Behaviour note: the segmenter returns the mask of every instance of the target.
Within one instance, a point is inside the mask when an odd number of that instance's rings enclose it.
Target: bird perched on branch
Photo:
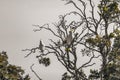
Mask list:
[[[41,52],[44,52],[43,48],[44,46],[41,40],[40,39],[39,48]]]
[[[64,45],[67,44],[65,45],[70,45],[72,41],[72,30],[71,32],[70,30],[68,35],[63,42],[63,46]]]
[[[72,42],[73,38],[72,35],[72,31],[69,31],[69,33],[63,42],[63,44],[65,47],[65,51],[70,51],[70,46]]]
[[[67,44],[70,45],[72,41],[73,37],[72,36],[72,31],[69,31],[69,34],[66,39],[67,40]]]

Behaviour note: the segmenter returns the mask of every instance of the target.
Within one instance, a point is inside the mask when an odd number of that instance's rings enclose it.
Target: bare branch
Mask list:
[[[42,80],[38,75],[33,69],[34,64],[32,64],[30,68],[31,70],[39,80]]]
[[[35,53],[38,48],[38,47],[30,49],[25,49],[21,51],[31,51],[24,57],[27,57],[33,53]]]
[[[101,56],[102,55],[97,55],[99,56],[95,57],[94,52],[93,55],[89,60],[89,61],[85,63],[80,67],[77,69],[81,70],[79,69],[87,67],[94,65],[96,63],[94,63],[90,65],[89,64],[94,58],[97,58]]]

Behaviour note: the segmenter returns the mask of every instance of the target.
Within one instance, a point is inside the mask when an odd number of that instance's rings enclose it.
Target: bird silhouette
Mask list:
[[[69,31],[69,34],[66,39],[68,45],[70,45],[72,41],[72,31]]]
[[[39,48],[41,52],[45,51],[43,50],[43,46],[44,46],[41,40],[40,39]]]

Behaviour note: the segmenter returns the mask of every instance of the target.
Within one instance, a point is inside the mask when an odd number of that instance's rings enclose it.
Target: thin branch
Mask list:
[[[25,58],[32,54],[33,53],[35,53],[37,49],[40,49],[38,47],[30,49],[25,49],[21,51],[30,51],[25,57]]]
[[[88,64],[95,58],[97,58],[101,56],[99,55],[96,57],[95,56],[93,52],[93,56],[89,59],[89,61],[85,63],[80,67],[77,69],[79,70],[84,67],[88,67],[94,65],[96,63],[94,63],[90,65]]]
[[[33,69],[34,64],[32,64],[30,68],[31,70],[39,80],[42,80],[38,75]]]
[[[68,4],[72,3],[76,9],[78,9],[82,14],[83,15],[84,15],[83,11],[76,5],[76,3],[71,0],[66,4]]]
[[[49,29],[49,24],[44,24],[43,26],[35,25],[33,25],[39,28],[40,29],[36,29],[33,31],[37,32],[35,31],[41,31],[43,29],[50,31],[53,35],[59,38],[62,38],[54,32],[50,27]],[[44,26],[48,25],[47,26],[47,27]]]

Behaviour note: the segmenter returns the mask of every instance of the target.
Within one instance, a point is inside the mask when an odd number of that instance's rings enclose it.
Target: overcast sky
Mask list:
[[[63,66],[61,66],[61,64],[57,62],[55,57],[52,57],[52,63],[49,67],[45,68],[44,66],[38,64],[38,62],[34,55],[30,55],[28,58],[24,58],[24,56],[28,53],[26,52],[20,51],[23,49],[36,47],[39,43],[40,38],[44,40],[51,36],[46,32],[42,33],[38,32],[33,32],[34,26],[31,25],[36,24],[42,25],[46,23],[58,22],[58,17],[59,15],[63,15],[68,12],[76,10],[75,9],[73,6],[69,5],[65,5],[65,2],[60,0],[0,0],[0,51],[7,51],[7,55],[8,53],[10,63],[22,66],[23,69],[25,69],[26,73],[30,73],[31,78],[33,78],[30,80],[37,80],[37,79],[32,72],[31,73],[30,67],[33,63],[35,64],[34,69],[40,76],[43,80],[61,80],[61,76],[64,72],[65,70]]]
[[[37,58],[36,60],[34,55],[29,56],[28,58],[24,58],[26,52],[22,52],[21,50],[27,48],[31,48],[36,46],[39,44],[39,40],[42,38],[46,38],[49,36],[46,34],[41,34],[38,32],[33,32],[34,27],[31,25],[36,24],[43,25],[44,23],[48,23],[55,22],[58,20],[58,16],[66,13],[72,11],[73,7],[69,5],[65,6],[65,2],[60,0],[0,0],[0,51],[7,51],[8,57],[9,55],[9,60],[11,64],[15,64],[21,66],[22,66],[23,69],[25,69],[26,73],[30,73],[30,75],[32,78],[32,80],[37,80],[35,76],[31,72],[29,68],[33,63],[35,63],[34,70],[40,75],[43,80],[60,80],[61,78],[62,73],[64,72],[64,68],[58,63],[54,61],[53,61],[51,66],[47,68],[43,67],[42,65],[38,65]],[[55,58],[51,59],[54,60]],[[55,66],[56,65],[58,66]]]

